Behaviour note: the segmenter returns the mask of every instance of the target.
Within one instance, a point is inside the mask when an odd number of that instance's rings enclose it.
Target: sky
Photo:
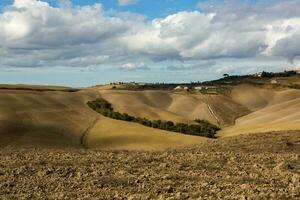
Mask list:
[[[262,71],[278,71],[300,69],[300,0],[152,0],[50,0],[46,1],[30,0],[0,0],[0,83],[11,83],[65,85],[77,87],[94,85],[118,81],[157,82],[181,82],[202,81],[220,78],[224,73],[233,74],[247,74]]]

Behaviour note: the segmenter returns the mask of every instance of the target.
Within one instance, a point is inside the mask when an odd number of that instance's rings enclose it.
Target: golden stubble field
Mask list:
[[[175,122],[192,122],[195,118],[204,119],[223,127],[217,136],[222,137],[251,133],[292,130],[300,130],[300,90],[284,88],[275,88],[259,87],[248,85],[240,85],[232,88],[230,95],[205,95],[182,93],[176,93],[169,91],[144,91],[112,90],[94,87],[85,89],[75,92],[68,92],[63,88],[56,87],[56,91],[45,91],[1,89],[0,96],[0,146],[4,147],[8,145],[41,147],[58,146],[83,147],[97,149],[140,150],[159,150],[194,144],[207,140],[206,138],[184,135],[146,127],[136,124],[105,118],[91,110],[86,104],[87,101],[102,97],[111,102],[116,110],[140,117],[145,117],[151,119],[171,120]]]

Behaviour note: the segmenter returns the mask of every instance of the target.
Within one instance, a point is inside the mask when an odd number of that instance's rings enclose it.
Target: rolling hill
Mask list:
[[[108,144],[112,147],[118,149],[120,148],[127,149],[164,149],[183,145],[196,144],[204,138],[182,135],[168,132],[156,129],[152,129],[132,123],[127,123],[102,117],[97,113],[91,110],[86,104],[87,101],[99,97],[99,93],[95,90],[91,89],[83,90],[76,92],[54,91],[38,91],[26,90],[0,89],[0,147],[13,146],[40,147],[60,147],[58,148],[72,147],[81,148],[81,146],[104,149],[109,148]],[[139,143],[135,146],[131,144]]]
[[[221,126],[222,130],[217,134],[221,137],[250,133],[289,130],[300,130],[300,90],[283,87],[275,87],[268,85],[239,84],[230,87],[231,92],[227,95],[206,95],[184,92],[178,92],[158,90],[133,91],[127,90],[112,90],[103,86],[83,89],[74,91],[68,88],[53,86],[45,87],[33,86],[11,86],[0,89],[0,147],[12,146],[55,147],[63,148],[67,147],[100,149],[153,150],[160,150],[182,146],[197,144],[208,139],[200,137],[191,136],[150,128],[134,123],[115,120],[104,117],[90,109],[86,104],[87,101],[101,97],[111,102],[116,111],[124,112],[137,117],[144,117],[155,120],[159,119],[177,122],[193,123],[194,118],[205,119],[214,124]]]
[[[202,137],[192,136],[171,132],[165,131],[158,129],[149,128],[139,124],[115,120],[100,116],[93,127],[92,127],[87,135],[84,139],[84,145],[89,148],[95,149],[118,150],[160,150],[189,145],[198,144],[208,139]]]
[[[224,129],[220,132],[219,136],[229,136],[242,134],[249,133],[253,133],[273,131],[292,130],[300,130],[300,90],[293,89],[279,88],[275,89],[256,87],[248,85],[242,85],[235,88],[232,92],[232,99],[242,105],[248,108],[254,112],[242,117],[237,119],[235,125]]]
[[[0,146],[14,145],[37,146],[80,146],[80,138],[85,130],[90,125],[97,115],[86,107],[85,102],[86,100],[96,98],[97,94],[86,91],[74,92],[48,91],[44,91],[12,90],[0,90]]]
[[[233,101],[229,98],[223,95],[197,95],[186,93],[176,93],[168,91],[140,91],[118,90],[99,90],[101,96],[111,102],[116,110],[140,117],[145,117],[151,119],[171,120],[177,122],[192,122],[196,119],[204,119],[209,121],[212,123],[222,126],[232,125],[235,119],[250,112],[247,108]]]

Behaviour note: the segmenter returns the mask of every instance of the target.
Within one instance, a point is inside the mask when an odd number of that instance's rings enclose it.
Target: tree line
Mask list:
[[[121,120],[125,121],[138,123],[145,126],[175,132],[192,135],[209,137],[210,138],[215,138],[215,135],[220,128],[216,126],[205,120],[196,119],[194,124],[179,123],[175,123],[171,121],[157,120],[150,120],[146,118],[143,118],[132,116],[126,113],[121,113],[114,110],[111,103],[106,100],[102,98],[97,99],[89,102],[87,104],[90,108],[106,117],[113,118],[111,119]]]
[[[293,70],[289,71],[279,72],[269,72],[263,71],[261,75],[261,77],[266,78],[282,77],[288,77],[293,76],[297,74],[297,72]]]

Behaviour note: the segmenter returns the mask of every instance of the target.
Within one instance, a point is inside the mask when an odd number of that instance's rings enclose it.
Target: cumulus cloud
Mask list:
[[[293,61],[300,56],[300,12],[298,12],[300,0],[274,1],[273,5],[262,0],[255,3],[241,3],[241,1],[229,1],[225,3],[202,3],[198,5],[201,11],[184,11],[150,21],[145,21],[145,17],[132,13],[109,12],[100,4],[85,6],[76,6],[65,0],[59,7],[54,7],[43,1],[31,0],[15,0],[12,5],[5,7],[0,15],[0,66],[27,67],[56,66],[78,66],[83,67],[107,65],[127,71],[149,69],[149,66],[170,61],[173,65],[167,65],[169,70],[194,70],[199,68],[212,67],[221,59],[254,60],[258,57],[273,58],[280,58]],[[136,2],[127,0],[119,0],[120,6]]]
[[[21,66],[39,66],[46,65],[50,66],[55,65],[71,66],[76,65],[94,65],[101,64],[111,56],[121,51],[118,47],[118,38],[129,30],[134,22],[117,17],[112,17],[106,16],[100,4],[96,4],[92,6],[76,7],[51,7],[48,3],[34,0],[15,0],[13,5],[5,8],[4,12],[0,16],[0,31],[0,38],[1,42],[0,47],[1,59],[0,64],[4,65]]]
[[[232,73],[235,69],[235,67],[231,65],[225,65],[221,67],[220,67],[215,70],[215,72],[220,74],[223,73],[223,74],[226,73]]]
[[[139,64],[128,62],[130,63],[127,63],[123,65],[120,67],[118,68],[121,70],[126,71],[130,71],[145,70],[150,70],[150,68],[143,63],[144,62],[138,63]]]

